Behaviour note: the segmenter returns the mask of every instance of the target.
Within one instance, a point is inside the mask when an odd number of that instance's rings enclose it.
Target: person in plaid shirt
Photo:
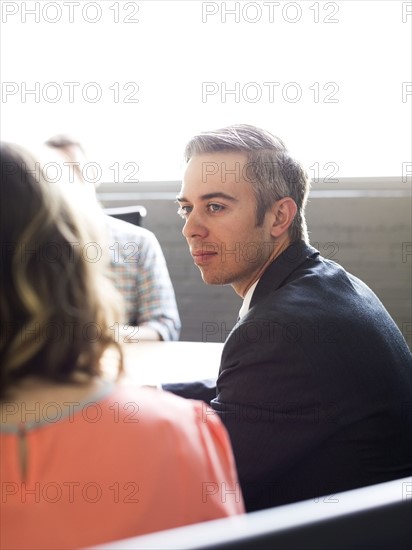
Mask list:
[[[135,342],[139,340],[159,340],[170,341],[179,339],[181,325],[173,287],[161,247],[155,235],[149,230],[106,215],[106,223],[111,261],[111,276],[116,287],[123,297],[126,310],[126,319],[119,320],[118,335],[124,342]],[[95,190],[94,186],[84,180],[80,167],[86,162],[83,148],[80,143],[68,136],[62,134],[51,137],[45,142],[48,151],[56,152],[60,160],[63,156],[66,162],[73,163],[74,171],[77,179]]]

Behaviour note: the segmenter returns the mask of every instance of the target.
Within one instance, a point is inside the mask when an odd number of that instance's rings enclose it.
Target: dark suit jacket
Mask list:
[[[248,511],[324,495],[333,503],[333,493],[412,474],[412,357],[404,338],[381,302],[365,284],[332,261],[322,258],[316,250],[302,242],[292,245],[269,266],[255,289],[248,313],[236,325],[225,342],[216,387],[202,383],[164,385],[166,389],[184,397],[201,398],[220,416],[230,435],[246,504]]]

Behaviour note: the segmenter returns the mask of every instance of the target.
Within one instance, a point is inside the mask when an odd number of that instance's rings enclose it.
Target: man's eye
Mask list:
[[[191,211],[192,207],[190,206],[180,206],[177,212],[177,213],[180,217],[185,218]]]
[[[207,205],[208,210],[213,213],[221,212],[225,207],[221,205],[215,203],[211,203]]]

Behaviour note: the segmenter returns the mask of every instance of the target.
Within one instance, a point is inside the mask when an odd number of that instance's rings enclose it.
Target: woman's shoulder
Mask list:
[[[162,434],[167,438],[191,440],[196,448],[196,442],[214,441],[225,446],[228,439],[226,431],[217,414],[205,402],[180,397],[156,388],[128,385],[118,385],[106,400],[106,408],[110,413],[111,418],[115,417],[119,423],[128,424],[137,424],[142,437],[146,431],[149,438],[153,433]]]
[[[178,397],[168,392],[153,387],[130,384],[118,384],[106,399],[106,404],[109,408],[118,407],[125,412],[132,410],[138,411],[141,419],[147,421],[151,420],[152,422],[167,420],[171,421],[174,419],[178,420],[180,425],[182,417],[187,421],[193,420],[197,422],[202,417],[202,402],[195,401]]]

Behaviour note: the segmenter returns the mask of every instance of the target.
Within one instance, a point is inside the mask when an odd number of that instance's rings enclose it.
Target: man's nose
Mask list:
[[[207,236],[209,232],[204,220],[199,214],[192,210],[183,227],[182,232],[183,236],[187,239],[195,237],[200,237],[202,238]]]

